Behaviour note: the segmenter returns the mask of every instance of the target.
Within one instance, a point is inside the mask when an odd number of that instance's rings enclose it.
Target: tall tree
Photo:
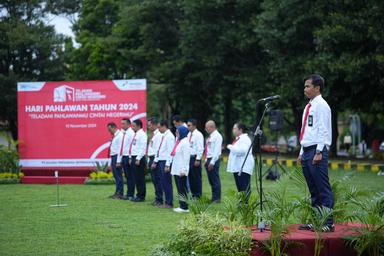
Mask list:
[[[111,44],[111,36],[113,28],[118,20],[119,8],[118,1],[112,0],[84,0],[79,12],[79,17],[73,27],[77,41],[81,47],[73,48],[69,43],[67,46],[69,66],[69,71],[67,75],[67,79],[111,79],[119,76],[118,72],[115,65],[115,57],[109,48]]]
[[[8,121],[13,137],[17,138],[17,90],[16,83],[19,81],[38,81],[64,79],[65,68],[61,60],[64,38],[63,36],[56,34],[54,28],[45,24],[43,20],[47,12],[43,7],[45,1],[32,0],[34,1],[19,1],[1,1],[0,6],[1,13],[0,18],[0,91],[3,93],[0,101],[0,119]]]
[[[291,109],[291,114],[293,118],[286,118],[291,127],[295,129],[298,135],[301,127],[301,120],[302,110],[305,104],[303,92],[304,77],[312,73],[319,73],[326,77],[326,90],[323,95],[328,96],[328,92],[332,90],[333,81],[324,65],[319,65],[319,62],[323,64],[322,60],[317,59],[318,48],[315,31],[324,24],[324,9],[318,7],[320,1],[309,1],[287,0],[282,2],[275,0],[264,0],[262,5],[263,11],[255,21],[256,30],[262,45],[269,57],[268,66],[270,87],[283,96],[282,107]],[[334,142],[337,138],[337,113],[340,107],[340,102],[332,100],[334,96],[333,90],[330,97],[326,97],[332,107]],[[332,147],[334,154],[336,151],[336,147]]]
[[[314,64],[325,70],[328,75],[329,82],[332,86],[330,100],[333,105],[339,106],[339,110],[344,110],[349,109],[356,112],[367,113],[371,120],[366,119],[366,139],[372,140],[378,133],[374,132],[379,127],[378,123],[384,107],[384,82],[383,78],[384,70],[384,19],[382,15],[384,11],[384,3],[381,1],[337,1],[333,3],[329,3],[317,6],[324,14],[324,24],[315,31],[318,53],[315,59]],[[361,115],[365,117],[368,115]]]
[[[255,95],[259,95],[262,88],[262,66],[263,54],[252,27],[249,25],[252,18],[258,14],[260,2],[247,0],[201,1],[185,0],[183,6],[184,19],[180,24],[180,29],[182,36],[180,40],[180,56],[176,62],[179,68],[176,72],[171,74],[178,79],[175,83],[173,88],[183,107],[182,112],[194,115],[203,122],[208,118],[214,118],[224,129],[225,138],[228,143],[232,136],[231,128],[234,121],[238,119],[245,119],[249,122],[255,109]]]

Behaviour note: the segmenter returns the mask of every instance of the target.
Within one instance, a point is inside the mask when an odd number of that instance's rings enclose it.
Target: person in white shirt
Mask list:
[[[219,203],[221,199],[221,183],[219,174],[220,164],[220,159],[221,155],[223,138],[222,138],[221,134],[217,131],[215,122],[211,120],[206,122],[205,127],[206,131],[209,135],[208,139],[206,140],[205,151],[206,160],[205,165],[210,185],[211,186],[212,196],[211,200],[215,203]]]
[[[233,173],[238,193],[239,192],[243,192],[247,195],[245,198],[247,202],[251,192],[250,187],[250,178],[253,172],[254,166],[255,165],[254,158],[252,154],[252,149],[248,152],[250,152],[247,157],[247,153],[252,143],[251,140],[246,132],[246,128],[244,124],[240,123],[235,123],[233,127],[233,133],[235,138],[232,144],[227,145],[227,148],[230,152],[228,159],[227,168],[227,172]],[[242,165],[243,167],[242,172],[240,176],[239,175]]]
[[[151,178],[152,182],[154,186],[155,195],[155,199],[152,203],[152,205],[157,206],[159,206],[163,204],[162,196],[163,192],[161,188],[161,177],[160,172],[156,169],[158,168],[152,169],[151,167],[154,162],[155,157],[161,141],[162,135],[158,129],[159,122],[158,122],[156,118],[152,118],[148,120],[148,127],[150,131],[150,135],[149,140],[147,153],[148,159],[148,170],[150,170]]]
[[[134,196],[135,184],[134,177],[132,173],[132,169],[130,165],[129,164],[129,147],[133,138],[134,134],[134,132],[132,128],[131,127],[131,121],[127,118],[123,118],[121,121],[121,131],[122,135],[121,154],[119,155],[122,155],[121,166],[124,172],[125,178],[126,178],[127,192],[126,196],[123,198],[126,200],[132,200]]]
[[[132,129],[133,129],[135,133],[131,142],[129,150],[129,163],[133,170],[134,177],[136,189],[136,197],[131,201],[136,202],[141,202],[145,201],[146,192],[146,188],[144,168],[146,163],[145,159],[147,144],[147,134],[143,131],[142,126],[142,121],[138,119],[133,121],[132,125]]]
[[[172,162],[171,173],[174,177],[179,197],[179,201],[180,207],[174,209],[175,212],[182,213],[189,212],[187,202],[186,202],[188,194],[187,179],[189,171],[190,155],[190,145],[187,137],[188,133],[188,129],[182,125],[177,127],[176,134],[177,140],[171,152]]]
[[[175,137],[172,133],[168,128],[168,124],[166,120],[162,120],[159,124],[159,130],[162,135],[153,164],[152,165],[152,169],[156,169],[156,170],[161,176],[161,183],[160,181],[162,191],[160,201],[161,205],[158,207],[169,208],[173,208],[173,198],[172,177],[170,168],[172,159],[171,154],[173,148],[175,143]],[[165,196],[165,203],[163,206],[163,193]]]
[[[196,127],[197,123],[197,119],[189,119],[187,123],[189,133],[187,137],[190,144],[190,171],[188,177],[192,197],[196,198],[200,198],[202,195],[202,167],[201,162],[202,156],[204,152],[204,138],[202,134]]]
[[[110,198],[117,199],[123,199],[123,195],[124,183],[121,168],[121,151],[122,135],[120,131],[118,130],[116,124],[113,122],[109,122],[107,126],[109,133],[113,136],[111,142],[109,150],[109,156],[111,160],[110,164],[115,181],[115,191],[114,195],[110,196]]]
[[[319,75],[314,75],[307,77],[304,81],[304,94],[310,100],[303,113],[302,124],[299,140],[301,147],[300,153],[297,160],[298,164],[302,165],[303,172],[311,195],[312,207],[316,208],[321,207],[325,207],[333,209],[334,204],[333,193],[329,182],[328,171],[328,159],[332,138],[331,110],[328,104],[322,97],[321,92],[324,87],[324,79]],[[334,232],[333,218],[330,216],[322,230],[324,232]],[[314,228],[310,223],[299,227],[299,229],[310,230]]]
[[[179,115],[175,115],[172,117],[172,121],[175,128],[176,128],[181,125],[187,128],[187,124],[183,121],[181,116]]]

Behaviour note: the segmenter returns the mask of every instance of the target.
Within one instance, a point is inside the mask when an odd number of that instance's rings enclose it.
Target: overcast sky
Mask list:
[[[57,33],[64,34],[64,35],[72,37],[73,40],[73,42],[75,37],[73,32],[71,28],[72,25],[70,21],[67,17],[63,16],[49,15],[46,20],[46,23],[54,26]]]

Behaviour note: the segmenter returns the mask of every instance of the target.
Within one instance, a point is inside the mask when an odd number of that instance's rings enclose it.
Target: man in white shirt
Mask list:
[[[131,201],[136,202],[141,202],[145,201],[146,191],[145,177],[144,168],[146,163],[145,159],[147,144],[147,137],[146,133],[142,130],[142,121],[138,119],[133,121],[132,125],[132,129],[133,129],[135,133],[131,142],[129,150],[129,164],[132,166],[134,177],[136,189],[137,190],[136,197]]]
[[[187,129],[187,124],[183,121],[181,116],[179,115],[175,115],[172,117],[172,121],[175,128],[176,128],[181,125],[185,126]]]
[[[123,195],[124,183],[120,165],[121,161],[121,153],[120,155],[121,149],[122,135],[120,131],[118,130],[116,125],[114,122],[110,122],[107,126],[109,133],[113,136],[111,142],[109,150],[109,155],[111,159],[110,165],[111,165],[112,172],[115,180],[115,191],[114,195],[110,196],[110,198],[117,199],[123,199]]]
[[[172,177],[170,168],[172,160],[171,154],[175,143],[175,137],[172,133],[168,128],[168,124],[166,120],[161,120],[159,126],[159,130],[162,135],[156,154],[154,161],[152,165],[152,169],[156,169],[156,170],[161,176],[161,189],[162,191],[160,201],[161,205],[160,206],[166,208],[173,208],[173,198]],[[162,206],[163,200],[163,192],[165,196],[165,204]]]
[[[220,164],[220,158],[222,149],[222,145],[223,139],[220,133],[217,131],[215,122],[211,120],[206,122],[205,126],[206,132],[210,135],[206,141],[205,149],[206,161],[205,166],[207,173],[212,192],[212,202],[216,203],[220,203],[221,197],[221,183],[219,174]]]
[[[328,171],[328,157],[332,139],[331,109],[325,100],[320,96],[324,86],[324,79],[319,75],[311,75],[305,79],[304,90],[305,96],[310,100],[303,113],[302,124],[299,140],[301,147],[300,153],[297,162],[302,165],[303,172],[311,195],[312,207],[316,208],[321,207],[325,207],[333,209],[334,204],[333,193],[329,182]],[[334,232],[333,218],[331,216],[327,221],[326,225],[322,229],[323,232]],[[300,227],[300,229],[309,230],[313,229],[312,224],[307,224]]]
[[[148,127],[150,131],[150,133],[147,153],[148,159],[148,170],[151,170],[150,171],[152,182],[154,186],[155,195],[155,199],[152,203],[152,205],[157,206],[159,206],[163,204],[162,196],[163,190],[162,192],[160,181],[161,183],[161,176],[158,171],[157,168],[153,169],[151,167],[154,162],[155,157],[161,141],[162,135],[159,131],[158,128],[159,123],[156,118],[152,118],[148,120]]]
[[[190,187],[191,193],[194,198],[200,198],[202,194],[202,169],[201,162],[202,156],[204,152],[204,138],[202,134],[196,127],[197,123],[197,119],[189,119],[187,123],[188,128],[189,132],[187,138],[190,144],[190,169],[188,178]]]
[[[133,171],[129,163],[129,147],[133,138],[134,134],[134,132],[132,128],[131,127],[131,121],[127,118],[123,118],[121,121],[121,127],[122,139],[121,152],[122,158],[121,165],[124,172],[126,178],[127,192],[126,197],[123,199],[128,200],[132,200],[134,197],[135,183],[134,178]]]

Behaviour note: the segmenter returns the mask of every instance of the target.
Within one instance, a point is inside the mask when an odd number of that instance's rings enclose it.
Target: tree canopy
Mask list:
[[[297,132],[300,128],[302,110],[306,103],[303,93],[303,78],[310,73],[320,73],[326,78],[325,96],[333,111],[334,143],[337,138],[337,118],[339,112],[352,111],[363,113],[372,129],[376,120],[382,120],[384,89],[383,79],[384,47],[384,3],[377,1],[330,1],[266,0],[201,0],[117,0],[19,1],[3,1],[0,28],[1,32],[0,45],[1,62],[0,87],[5,96],[1,99],[2,117],[16,126],[16,81],[33,80],[59,80],[147,78],[149,82],[149,97],[154,106],[149,106],[149,115],[168,116],[175,113],[197,118],[200,126],[209,118],[215,119],[224,130],[226,141],[230,140],[232,123],[239,119],[251,126],[256,116],[255,109],[257,99],[279,93],[283,98],[276,107],[284,108],[289,129]],[[79,16],[73,26],[78,46],[54,31],[53,27],[44,23],[43,18],[47,13]]]

